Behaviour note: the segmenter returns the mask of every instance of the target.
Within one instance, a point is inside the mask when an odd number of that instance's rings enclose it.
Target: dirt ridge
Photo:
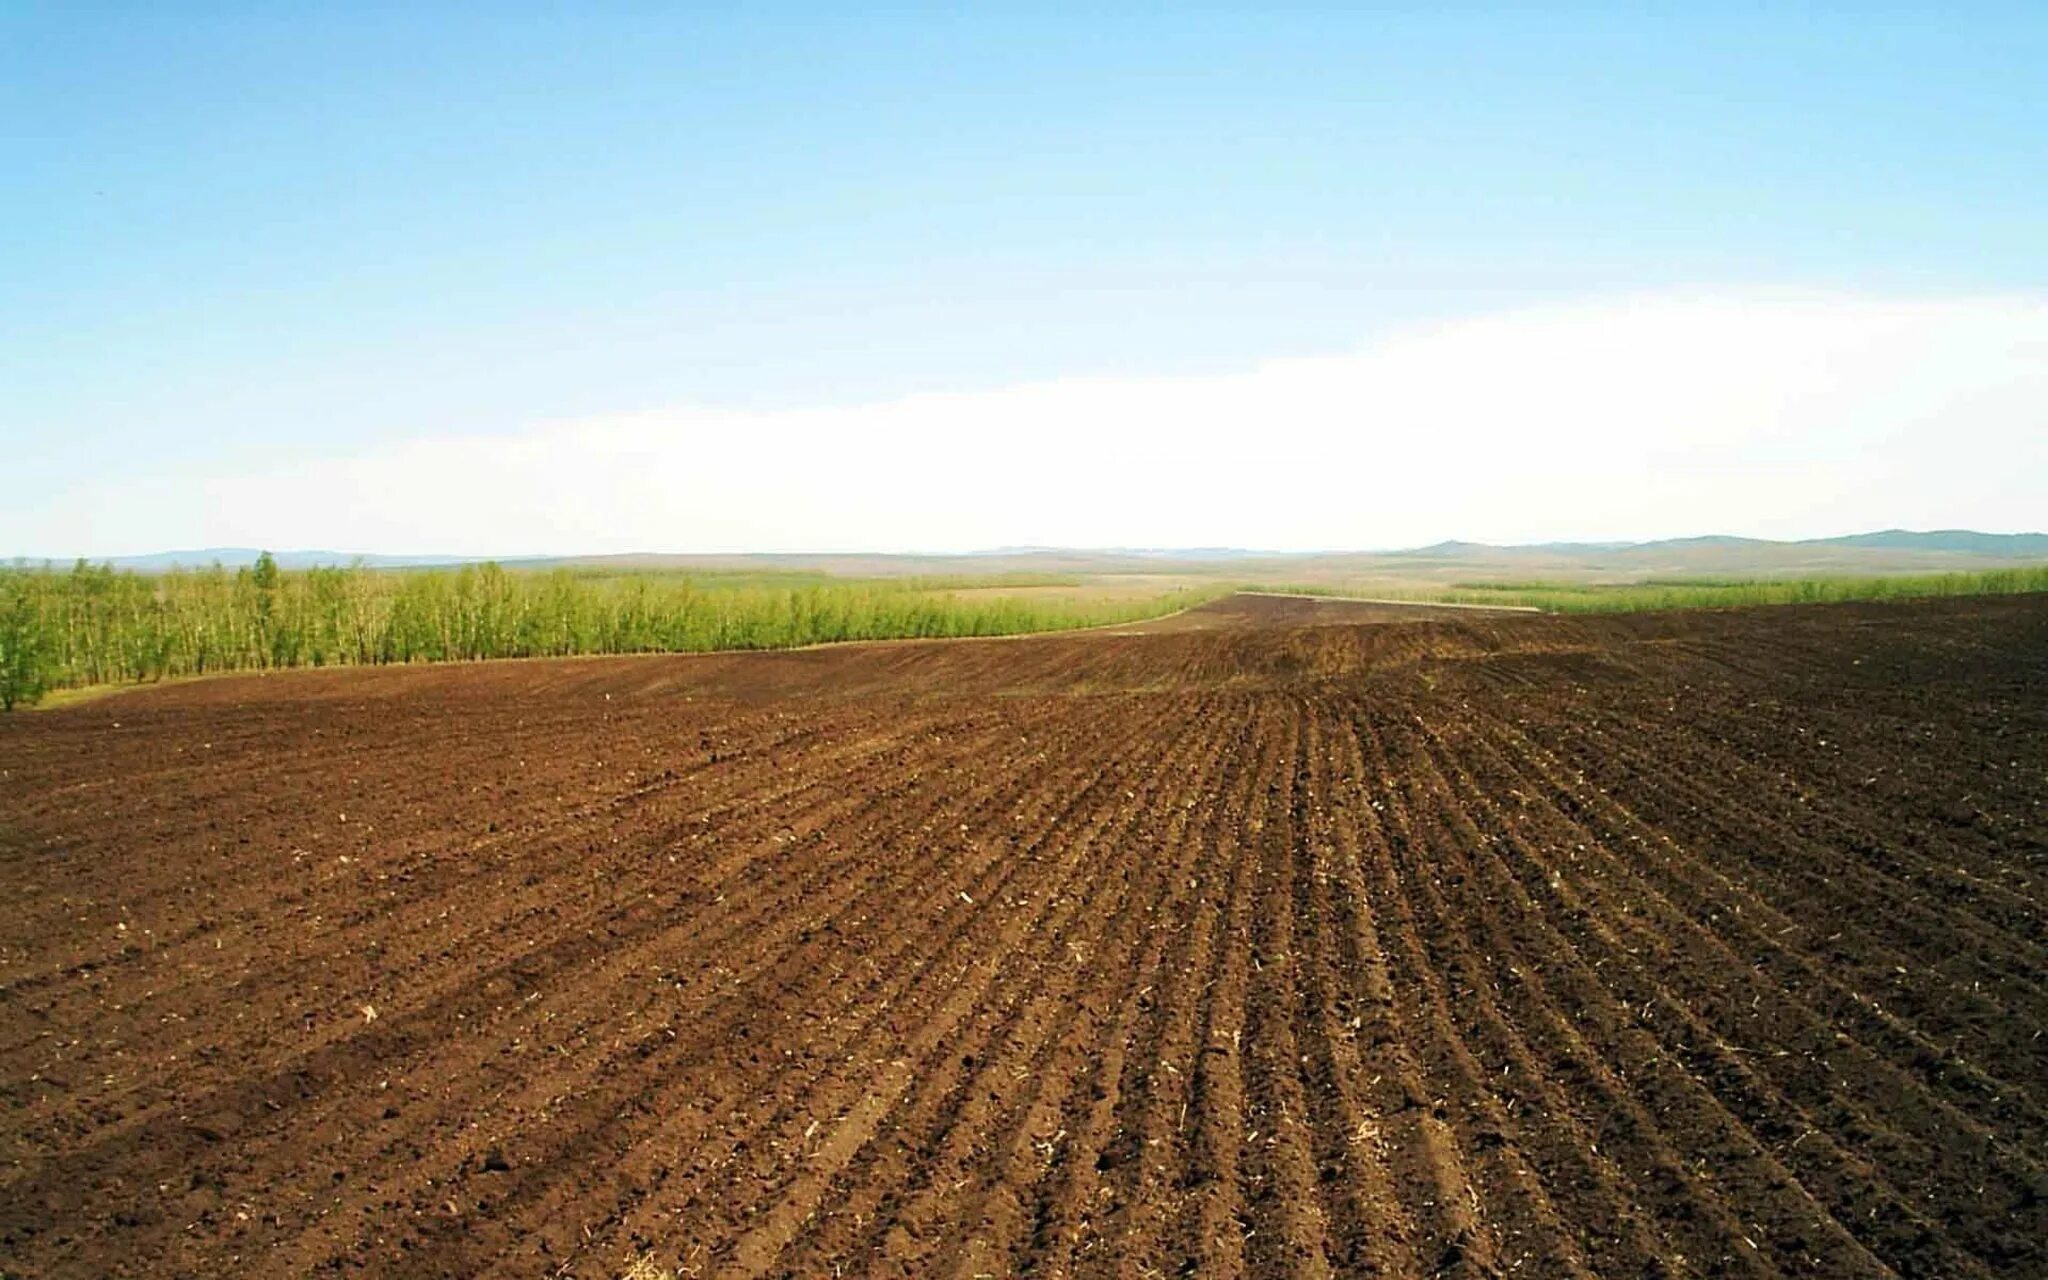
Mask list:
[[[624,1274],[636,1264],[676,1276],[2000,1276],[2048,1273],[2048,698],[2048,598],[1605,617],[1329,614],[1295,601],[1234,598],[1152,631],[796,653],[507,663],[212,679],[0,721],[0,879],[12,911],[0,968],[0,1263],[8,1276]]]

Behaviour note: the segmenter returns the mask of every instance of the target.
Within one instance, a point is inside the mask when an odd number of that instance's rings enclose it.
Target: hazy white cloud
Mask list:
[[[1014,544],[1375,548],[1457,537],[1494,541],[1730,533],[1802,537],[1893,525],[2031,529],[2048,521],[2048,300],[2024,297],[1922,299],[1754,292],[1651,295],[1514,311],[1407,329],[1346,356],[1278,360],[1221,376],[1067,380],[849,406],[773,411],[656,410],[630,416],[541,424],[503,435],[432,438],[257,474],[172,473],[90,484],[0,517],[7,549],[36,554],[110,554],[176,546],[241,545],[448,553],[764,550],[962,550]]]

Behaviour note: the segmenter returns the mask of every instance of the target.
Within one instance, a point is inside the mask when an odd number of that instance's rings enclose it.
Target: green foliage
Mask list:
[[[29,589],[25,575],[0,569],[0,710],[12,711],[17,705],[33,705],[50,684],[50,655],[37,593]]]
[[[42,689],[128,682],[233,670],[582,654],[786,648],[828,642],[914,637],[992,636],[1123,622],[1182,609],[1221,592],[1177,591],[1126,599],[959,594],[979,588],[1070,585],[1074,580],[1037,575],[967,578],[836,579],[814,574],[510,571],[491,563],[446,570],[388,571],[360,567],[283,571],[267,553],[252,567],[145,575],[79,562],[70,571],[0,566],[0,689],[9,704],[31,701]]]
[[[251,567],[144,575],[80,561],[68,570],[0,566],[0,706],[29,705],[47,690],[238,670],[535,656],[786,648],[820,643],[918,637],[988,636],[1119,623],[1183,609],[1225,592],[1224,586],[1121,598],[982,591],[986,588],[1057,588],[1077,580],[1046,575],[849,579],[813,574],[508,570],[492,563],[447,570],[390,571],[356,567],[284,571],[267,555]],[[1450,589],[1360,593],[1417,600],[1530,605],[1558,612],[1592,612],[2048,591],[2048,565],[1963,574],[1788,580],[1697,579],[1602,585],[1540,582],[1465,584]],[[1328,596],[1343,593],[1326,587],[1281,588]]]
[[[1495,582],[1460,584],[1448,589],[1361,591],[1354,594],[1417,601],[1532,606],[1553,612],[1591,613],[1831,602],[1896,600],[2048,591],[2048,565],[1963,573],[1787,579],[1691,578],[1612,584],[1545,582]],[[1340,596],[1347,592],[1324,586],[1277,588],[1313,595]]]

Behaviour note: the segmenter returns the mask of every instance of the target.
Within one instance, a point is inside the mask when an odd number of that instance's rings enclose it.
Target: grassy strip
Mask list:
[[[1373,597],[1409,601],[1533,606],[1551,613],[1596,613],[1829,602],[1900,600],[2048,591],[2048,565],[1974,572],[1878,576],[1843,576],[1806,579],[1680,579],[1621,584],[1545,582],[1502,582],[1459,584],[1449,588],[1334,588],[1326,586],[1266,586],[1257,589],[1339,598]]]
[[[989,636],[1096,626],[1160,616],[1224,593],[1181,589],[1122,599],[957,595],[989,587],[1078,585],[1076,581],[1043,575],[830,579],[811,574],[520,571],[489,564],[442,570],[312,569],[286,573],[265,558],[252,568],[145,575],[82,563],[65,572],[24,566],[0,569],[0,705],[33,702],[47,690],[129,683],[224,671],[514,657],[788,648],[820,643],[901,638]]]

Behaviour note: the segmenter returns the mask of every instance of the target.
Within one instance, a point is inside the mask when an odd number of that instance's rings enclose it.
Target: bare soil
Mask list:
[[[731,655],[312,672],[191,682],[0,721],[0,1270],[10,1275],[745,1276],[2039,1276],[2048,1270],[2048,598],[1831,606],[1578,619],[1477,615],[1369,622],[1286,601],[1224,601],[1197,629]]]

